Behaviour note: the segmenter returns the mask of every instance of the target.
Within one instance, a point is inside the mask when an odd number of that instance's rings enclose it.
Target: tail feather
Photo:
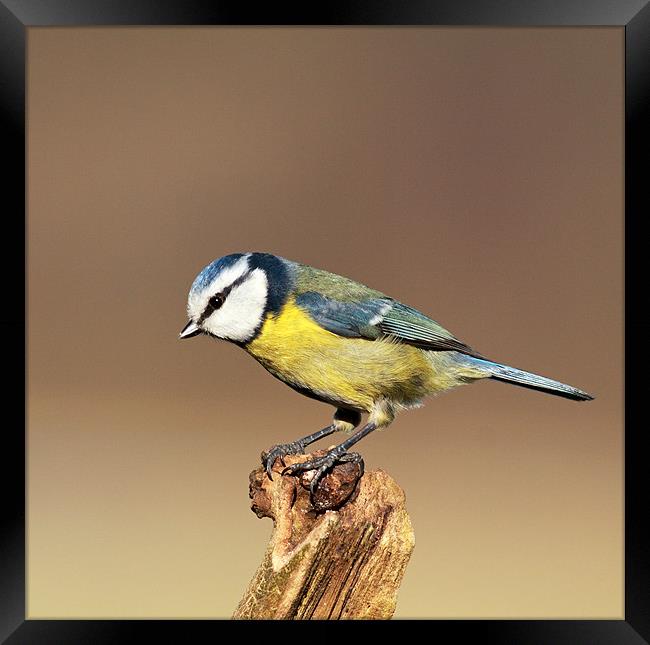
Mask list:
[[[577,388],[539,375],[508,366],[481,359],[472,358],[472,363],[485,369],[493,379],[513,384],[519,386],[529,388],[578,401],[593,400],[593,396]]]

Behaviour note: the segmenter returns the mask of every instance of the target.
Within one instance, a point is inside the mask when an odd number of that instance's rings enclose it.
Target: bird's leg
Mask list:
[[[338,431],[350,432],[361,422],[361,413],[357,411],[342,408],[338,408],[334,416],[332,424],[312,434],[290,443],[274,445],[269,450],[262,453],[261,457],[267,473],[272,481],[272,468],[278,456],[285,467],[283,457],[289,454],[300,454],[304,453],[306,447],[324,437]]]
[[[284,466],[285,464],[283,459],[285,455],[293,454],[303,454],[307,446],[322,438],[331,434],[337,430],[337,425],[333,423],[328,426],[318,431],[307,436],[292,442],[284,444],[273,445],[268,452],[263,452],[261,457],[268,476],[272,481],[272,468],[278,456]]]
[[[392,403],[385,399],[377,400],[371,411],[366,425],[347,439],[327,452],[324,456],[301,463],[297,463],[287,467],[282,471],[282,475],[288,474],[292,475],[302,471],[312,470],[316,471],[310,483],[310,489],[312,500],[320,480],[328,470],[332,468],[336,463],[345,462],[352,462],[360,464],[362,475],[364,470],[364,461],[359,453],[348,453],[347,450],[377,428],[389,426],[395,415]],[[361,419],[359,414],[356,419]]]
[[[360,454],[356,453],[347,453],[348,449],[378,427],[375,422],[369,422],[363,428],[346,440],[329,451],[322,457],[288,466],[282,471],[282,475],[288,474],[292,475],[302,471],[312,470],[316,470],[313,478],[310,484],[310,491],[313,497],[319,482],[323,475],[337,463],[344,462],[352,462],[361,464],[361,472],[363,475],[364,465],[363,460]]]

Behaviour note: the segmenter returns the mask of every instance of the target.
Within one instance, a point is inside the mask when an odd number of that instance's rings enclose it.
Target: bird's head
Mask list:
[[[188,296],[187,311],[189,322],[179,334],[180,339],[192,337],[202,333],[234,342],[245,343],[253,338],[261,326],[268,311],[279,311],[289,289],[290,264],[283,259],[266,253],[236,253],[217,259],[203,269],[194,280]]]

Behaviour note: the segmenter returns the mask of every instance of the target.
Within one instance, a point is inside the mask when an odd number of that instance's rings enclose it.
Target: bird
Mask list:
[[[352,279],[266,252],[245,252],[228,254],[211,262],[197,275],[190,288],[187,301],[188,322],[179,334],[180,340],[202,335],[235,343],[259,362],[269,373],[299,393],[336,407],[330,425],[289,443],[278,443],[262,453],[262,463],[270,479],[277,458],[285,467],[284,456],[305,454],[305,447],[338,431],[348,437],[321,456],[293,464],[280,471],[283,476],[314,470],[310,486],[312,498],[322,477],[339,462],[359,463],[363,473],[363,457],[348,449],[372,432],[390,425],[398,412],[421,406],[425,397],[488,378],[582,402],[595,397],[575,387],[486,358],[419,310]],[[365,413],[366,424],[360,424]]]

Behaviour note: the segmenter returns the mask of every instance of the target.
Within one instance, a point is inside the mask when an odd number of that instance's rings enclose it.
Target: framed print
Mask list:
[[[490,375],[525,387],[483,382],[426,401],[360,443],[367,471],[384,470],[403,488],[416,544],[399,589],[394,619],[429,619],[434,635],[529,643],[643,643],[650,637],[647,540],[640,525],[647,503],[637,369],[643,357],[640,268],[641,214],[647,211],[643,180],[650,10],[644,0],[609,2],[443,2],[252,10],[227,2],[73,2],[0,0],[3,33],[1,83],[9,245],[3,256],[7,303],[2,323],[10,355],[4,406],[20,418],[7,425],[2,565],[1,636],[9,643],[114,642],[160,634],[176,640],[215,634],[233,613],[264,554],[271,524],[251,514],[247,477],[263,449],[313,432],[331,417],[335,396],[285,385],[243,355],[250,347],[243,313],[231,320],[226,343],[204,338],[178,343],[182,325],[197,326],[190,308],[203,268],[224,255],[237,289],[236,261],[258,262],[265,284],[264,307],[280,295],[269,262],[284,258],[359,281],[435,318],[473,370],[487,355],[501,371]],[[294,295],[330,335],[353,337],[315,290]],[[596,396],[584,403],[548,396],[549,388],[505,364],[547,376]],[[381,328],[421,349],[403,319]],[[366,344],[382,310],[355,328]],[[24,284],[12,277],[25,266]]]

